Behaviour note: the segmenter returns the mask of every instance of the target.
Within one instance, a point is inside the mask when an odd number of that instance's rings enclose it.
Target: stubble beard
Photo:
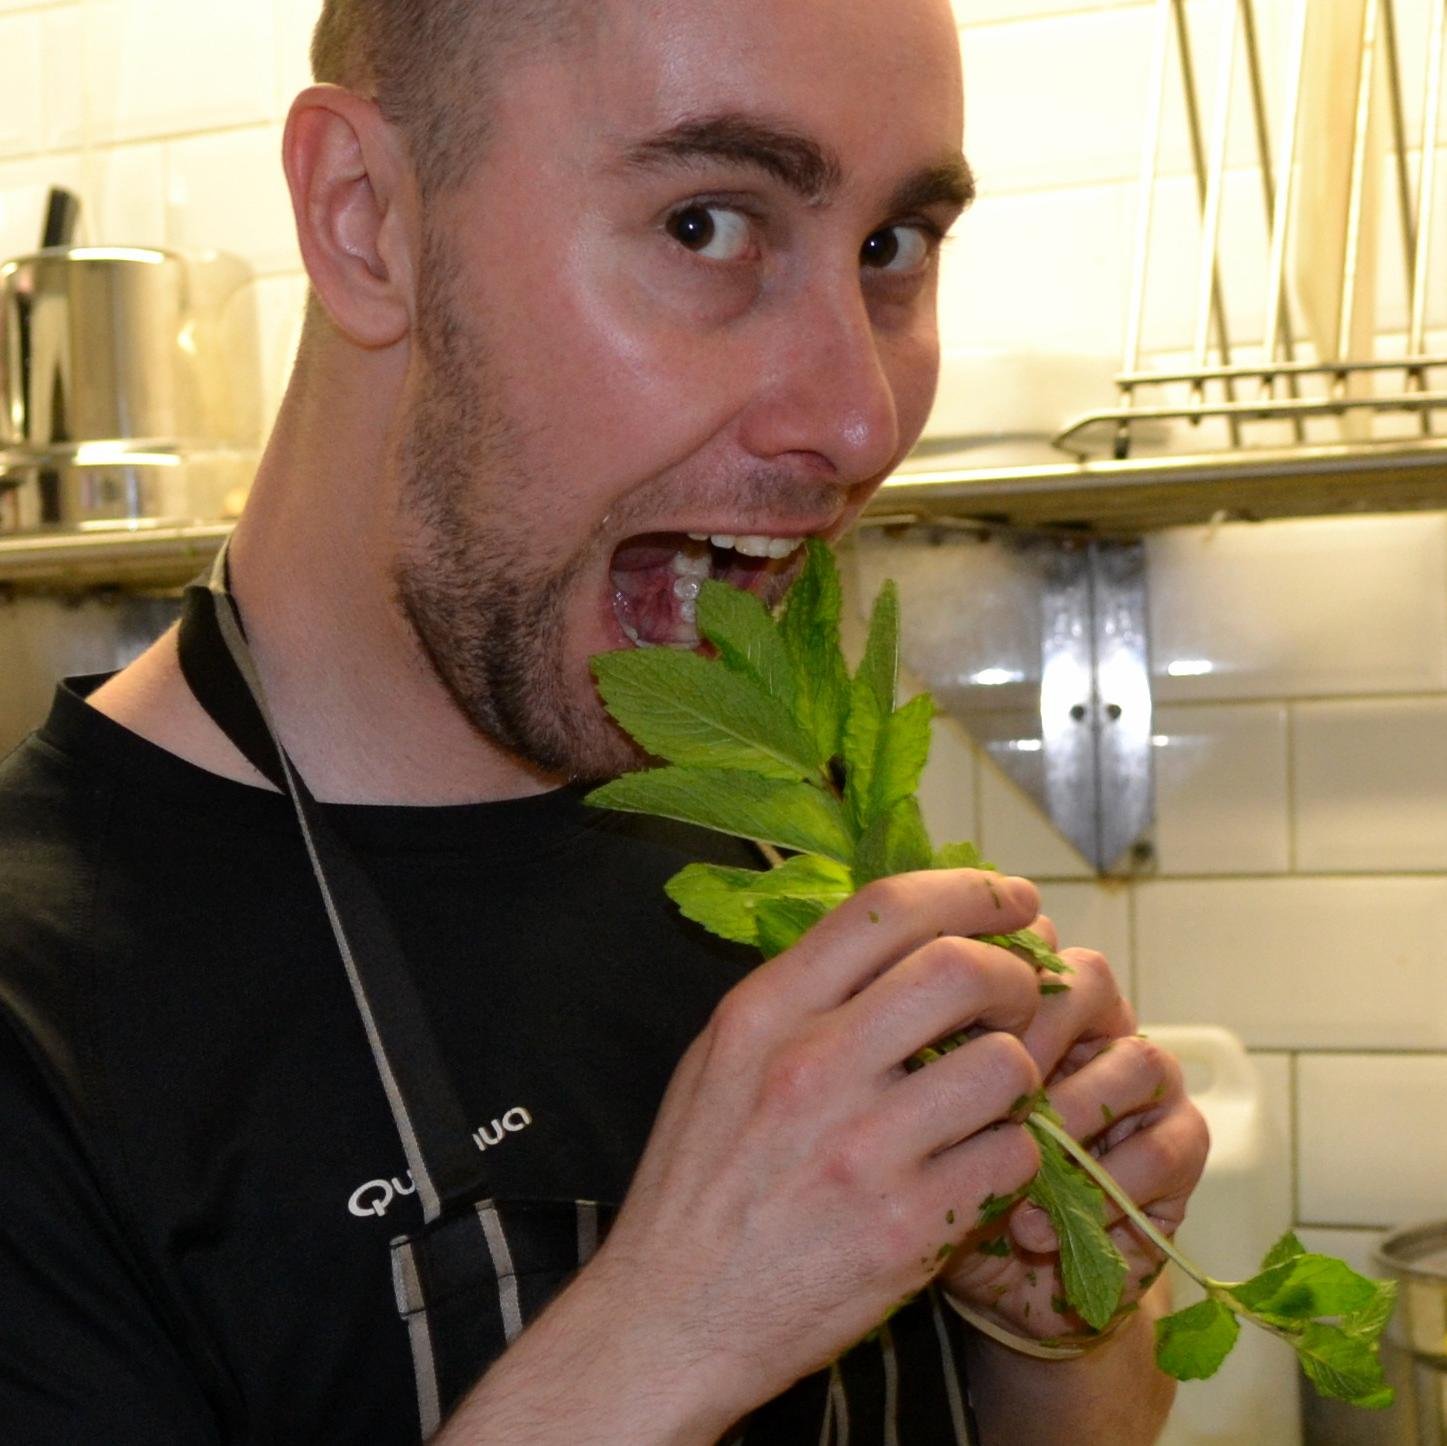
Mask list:
[[[545,773],[573,779],[606,779],[642,763],[643,755],[606,716],[590,687],[582,695],[569,675],[566,652],[566,611],[574,584],[593,556],[587,547],[553,567],[529,562],[538,550],[538,524],[507,507],[547,484],[528,473],[521,430],[502,409],[489,350],[460,303],[458,272],[439,237],[428,236],[421,267],[417,345],[427,380],[403,446],[398,549],[393,576],[398,602],[435,674],[469,722],[487,738]]]

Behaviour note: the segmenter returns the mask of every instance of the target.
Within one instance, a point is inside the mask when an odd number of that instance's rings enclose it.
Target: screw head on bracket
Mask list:
[[[1085,705],[1081,704],[1077,704],[1072,707],[1070,711],[1070,715],[1073,720],[1077,722],[1082,722],[1086,719],[1088,711]]]
[[[1111,721],[1116,721],[1120,719],[1123,713],[1123,708],[1118,704],[1112,703],[1107,705],[1106,712]]]

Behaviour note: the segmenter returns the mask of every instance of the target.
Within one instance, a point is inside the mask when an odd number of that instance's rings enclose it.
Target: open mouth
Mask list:
[[[610,571],[615,616],[623,634],[638,647],[661,646],[689,649],[698,647],[697,602],[703,582],[711,578],[756,593],[770,606],[780,596],[798,562],[806,539],[798,536],[660,533],[629,539],[614,554]]]

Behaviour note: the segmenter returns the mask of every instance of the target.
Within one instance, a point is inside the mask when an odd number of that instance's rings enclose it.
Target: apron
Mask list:
[[[390,921],[365,871],[336,833],[286,752],[269,711],[228,582],[226,545],[209,572],[187,588],[178,641],[182,673],[199,703],[243,755],[291,801],[319,891],[424,1214],[422,1229],[390,1243],[396,1304],[411,1347],[421,1440],[427,1440],[522,1330],[591,1258],[617,1214],[616,1202],[498,1199],[489,1191],[487,1157],[476,1149]],[[969,1446],[978,1439],[964,1382],[965,1327],[931,1290],[897,1312],[885,1326],[826,1371],[806,1378],[738,1424],[725,1440],[734,1446]]]

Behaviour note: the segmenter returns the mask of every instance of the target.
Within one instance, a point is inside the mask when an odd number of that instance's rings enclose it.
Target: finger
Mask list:
[[[942,870],[900,875],[872,882],[823,919],[797,945],[754,971],[743,986],[762,998],[788,1000],[784,1012],[793,1018],[837,1006],[882,971],[929,940],[946,935],[966,936],[1013,931],[1023,927],[1038,914],[1039,892],[1027,880],[973,870]]]
[[[972,1027],[1023,1033],[1040,1005],[1035,970],[1008,951],[976,940],[947,936],[925,944],[879,976],[828,1016],[828,1031],[838,1033],[852,1068],[884,1074],[895,1070],[918,1051],[950,1035]]]
[[[1057,979],[1054,975],[1042,981],[1042,1004],[1024,1038],[1044,1076],[1049,1079],[1070,1049],[1082,1040],[1107,1039],[1123,1032],[1129,1006],[1124,1002],[1119,985],[1105,957],[1093,951],[1072,948],[1061,955],[1072,972]]]
[[[1086,1143],[1106,1134],[1113,1144],[1128,1130],[1117,1129],[1139,1113],[1163,1110],[1184,1096],[1184,1082],[1181,1067],[1174,1057],[1154,1042],[1142,1036],[1136,1035],[1112,1041],[1090,1062],[1050,1088],[1049,1099],[1071,1136]]]
[[[1039,1077],[1032,1059],[1015,1036],[997,1031],[984,1034],[892,1084],[873,1114],[882,1148],[894,1149],[921,1161],[955,1146],[993,1124],[1009,1120],[1039,1088]]]
[[[1139,1130],[1101,1157],[1101,1164],[1130,1198],[1167,1231],[1173,1230],[1184,1217],[1186,1203],[1203,1172],[1209,1147],[1209,1136],[1203,1116],[1184,1099],[1151,1124]],[[1017,1208],[1010,1221],[1011,1234],[1024,1250],[1044,1253],[1058,1249],[1057,1239],[1043,1211],[1030,1204]],[[1123,1219],[1123,1210],[1107,1197],[1107,1225],[1113,1225]]]
[[[1041,913],[1029,926],[1030,930],[1042,938],[1052,950],[1058,951],[1060,947],[1058,931],[1051,918]]]

